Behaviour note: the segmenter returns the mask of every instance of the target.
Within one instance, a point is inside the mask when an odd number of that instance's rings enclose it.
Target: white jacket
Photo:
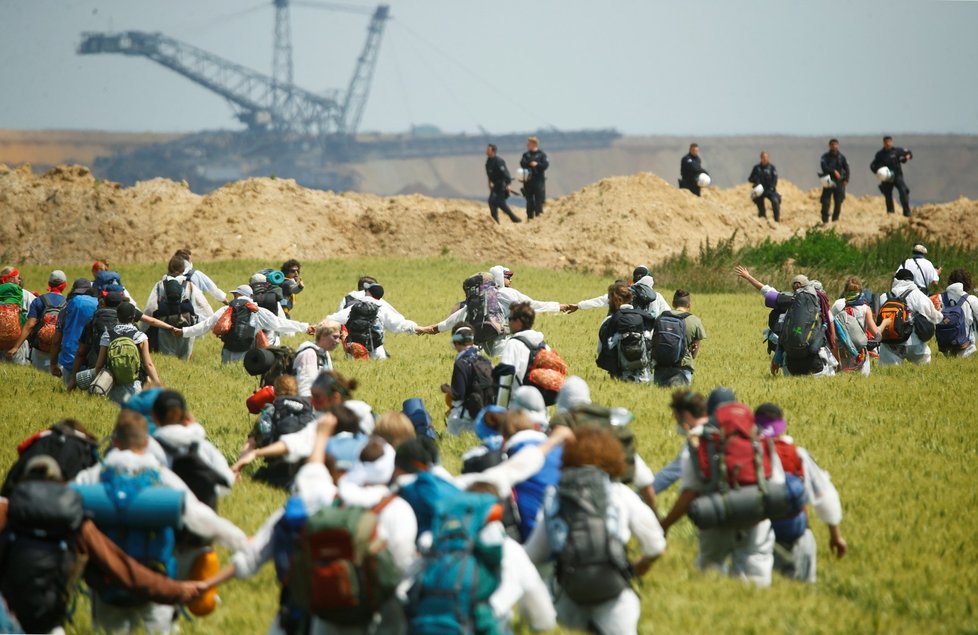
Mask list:
[[[579,310],[586,310],[598,308],[609,308],[610,302],[607,294],[578,302],[577,306]],[[672,309],[663,296],[663,294],[656,291],[656,300],[649,306],[649,311],[654,317]],[[654,280],[652,276],[645,276],[634,284],[643,284],[654,289]]]
[[[370,296],[365,296],[362,301],[378,305],[377,321],[383,326],[384,330],[394,333],[406,333],[413,334],[417,326],[416,322],[407,319],[390,305],[382,300],[378,300]],[[353,304],[348,307],[326,317],[325,319],[333,321],[343,325],[347,324]]]
[[[323,350],[313,342],[305,342],[297,348],[293,368],[295,372],[298,388],[298,395],[306,397],[311,396],[311,388],[314,381],[322,371],[329,371],[333,370],[332,360],[329,352]],[[318,364],[322,354],[324,362],[323,367]]]
[[[202,320],[209,318],[215,313],[199,289],[191,282],[187,287],[183,294],[181,300],[189,299],[193,306],[196,315]],[[175,277],[166,274],[162,279],[156,283],[151,291],[143,311],[142,312],[152,317],[159,308],[159,298],[164,295],[163,285],[166,281],[175,279],[182,285],[186,280],[183,275]]]
[[[79,484],[100,484],[102,465],[134,473],[152,469],[159,470],[161,486],[185,492],[183,516],[183,522],[186,528],[197,535],[214,540],[231,549],[241,549],[247,545],[247,538],[243,531],[228,520],[221,517],[212,509],[198,500],[182,480],[150,454],[138,454],[130,450],[111,450],[101,463],[80,472],[73,481]]]
[[[257,311],[251,313],[249,320],[252,327],[277,334],[290,335],[307,331],[309,323],[294,321],[277,315],[260,306]],[[222,315],[232,307],[223,305],[210,317],[182,330],[184,338],[198,337],[207,333],[219,320]]]
[[[929,297],[919,290],[914,281],[894,280],[891,291],[881,295],[881,304],[890,298],[900,296],[909,291],[905,301],[911,316],[920,315],[934,324],[940,323],[943,319],[942,313],[935,308]],[[905,344],[909,352],[920,351],[927,348],[927,343],[920,340],[915,329]],[[891,346],[887,342],[884,346]]]
[[[536,313],[560,313],[560,303],[555,301],[537,301],[515,289],[505,286],[504,267],[498,265],[491,268],[489,273],[492,274],[497,288],[497,297],[505,320],[509,314],[511,305],[523,302],[529,303]],[[436,326],[439,332],[450,331],[454,326],[467,318],[467,310],[463,303],[461,307]]]
[[[525,330],[512,334],[503,346],[500,358],[500,364],[513,366],[516,370],[512,387],[514,388],[520,385],[527,370],[530,350],[524,343],[515,339],[517,336],[524,339],[534,346],[539,346],[544,340],[544,336],[541,332],[533,330]],[[545,347],[549,350],[549,346]]]

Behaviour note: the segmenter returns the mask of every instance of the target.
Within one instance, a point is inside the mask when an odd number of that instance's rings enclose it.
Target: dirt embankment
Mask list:
[[[417,256],[448,254],[465,259],[500,259],[545,267],[608,268],[639,261],[655,263],[687,247],[694,252],[707,237],[713,242],[736,233],[738,240],[783,239],[818,224],[818,190],[802,191],[783,180],[779,187],[785,200],[781,225],[757,217],[746,184],[727,190],[707,190],[700,199],[649,173],[605,179],[549,203],[543,217],[530,223],[495,225],[482,203],[415,195],[384,197],[357,193],[339,194],[300,187],[292,180],[261,178],[232,183],[203,197],[189,191],[185,184],[157,178],[128,188],[97,180],[82,166],[60,166],[42,174],[33,174],[27,165],[14,170],[0,164],[0,239],[8,261],[53,264],[83,263],[102,256],[117,262],[164,261],[180,246],[191,246],[198,259],[268,258],[278,260],[288,256],[311,259],[372,255]],[[962,198],[952,203],[921,207],[910,221],[913,227],[942,239],[978,247],[978,202]],[[865,238],[890,230],[906,222],[900,215],[886,215],[881,197],[849,197],[838,230]]]

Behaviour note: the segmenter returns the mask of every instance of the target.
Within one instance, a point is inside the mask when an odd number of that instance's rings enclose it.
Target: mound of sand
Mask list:
[[[707,190],[700,199],[649,173],[605,179],[549,203],[543,218],[519,225],[493,223],[483,203],[412,195],[385,197],[355,193],[340,194],[303,188],[291,180],[260,178],[231,183],[203,197],[189,191],[186,184],[157,178],[128,188],[95,179],[85,166],[59,166],[43,174],[33,174],[28,165],[12,170],[0,164],[0,210],[4,211],[0,234],[7,260],[13,263],[74,264],[105,256],[115,262],[164,261],[179,247],[191,246],[198,259],[264,258],[278,261],[286,257],[313,259],[372,255],[417,256],[448,254],[464,259],[497,259],[546,267],[565,266],[603,270],[638,261],[657,262],[687,247],[694,253],[705,239],[715,242],[735,234],[738,241],[785,238],[819,224],[819,190],[803,191],[783,180],[780,187],[784,199],[781,225],[757,217],[746,185],[726,190]],[[947,241],[978,246],[978,202],[962,199],[951,203],[920,208],[910,222],[914,228]],[[886,215],[881,197],[849,197],[838,230],[859,237],[872,237],[907,222],[899,215]]]

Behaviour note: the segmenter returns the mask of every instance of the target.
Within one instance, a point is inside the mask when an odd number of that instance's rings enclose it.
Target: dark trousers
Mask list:
[[[840,214],[842,204],[846,196],[845,186],[837,183],[834,188],[823,188],[820,200],[821,202],[821,215],[823,224],[829,222],[829,202],[834,199],[834,206],[831,219],[833,222],[838,221]]]
[[[766,214],[764,199],[766,198],[771,201],[771,206],[775,222],[779,222],[780,218],[780,203],[781,199],[780,194],[775,191],[766,191],[754,200],[758,210],[758,217],[765,218]]]
[[[909,200],[909,189],[904,180],[902,175],[896,175],[893,181],[882,183],[878,187],[885,197],[887,213],[895,213],[893,197],[893,189],[897,189],[904,216],[911,217],[911,212]]]
[[[701,196],[701,189],[696,182],[691,182],[680,179],[679,184],[679,189],[685,189],[697,196]]]
[[[507,202],[508,194],[505,188],[494,188],[490,190],[488,201],[489,208],[492,217],[498,224],[499,220],[498,211],[501,209],[512,221],[519,222],[520,220],[509,207]]]
[[[533,219],[534,217],[542,215],[545,198],[545,180],[541,179],[535,179],[527,181],[524,185],[523,192],[527,202],[526,207],[528,219]]]

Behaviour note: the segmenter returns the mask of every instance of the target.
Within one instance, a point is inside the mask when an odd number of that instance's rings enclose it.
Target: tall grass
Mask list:
[[[863,633],[919,633],[978,632],[974,590],[978,585],[978,488],[978,446],[975,442],[973,386],[978,359],[948,360],[937,356],[929,367],[875,368],[872,377],[771,379],[760,333],[767,316],[757,295],[694,293],[692,310],[702,317],[708,336],[699,358],[693,387],[702,391],[726,384],[752,407],[767,400],[780,404],[789,418],[790,432],[831,475],[841,494],[845,515],[842,527],[851,551],[843,561],[831,560],[825,526],[812,520],[819,547],[819,582],[814,588],[776,578],[772,589],[760,590],[695,569],[696,532],[685,520],[670,531],[667,552],[637,587],[643,603],[640,632]],[[309,289],[297,301],[295,318],[314,322],[333,310],[361,273],[375,274],[385,286],[387,298],[408,317],[427,324],[440,320],[460,297],[462,278],[490,264],[443,259],[365,259],[304,263],[303,272]],[[564,316],[540,315],[536,325],[576,372],[589,382],[595,402],[628,407],[634,412],[638,451],[656,469],[670,462],[681,446],[668,410],[668,391],[610,381],[594,364],[595,336],[604,312],[590,311]],[[191,408],[226,457],[234,458],[252,423],[243,403],[256,384],[239,366],[221,367],[218,341],[210,336],[199,342],[191,362],[156,358],[162,380],[184,393]],[[339,371],[359,379],[358,395],[380,412],[398,408],[406,397],[422,396],[440,427],[445,421],[439,385],[449,379],[454,353],[447,336],[388,336],[392,359],[381,364],[335,360]],[[66,415],[77,417],[102,436],[110,432],[117,410],[110,402],[64,392],[58,381],[22,367],[0,364],[0,401],[4,414],[0,466],[5,471],[15,458],[17,442]],[[277,585],[270,565],[252,580],[230,582],[221,590],[222,604],[213,616],[182,625],[184,633],[262,633],[271,621],[277,604]],[[610,280],[592,275],[525,268],[509,262],[516,271],[515,286],[535,298],[571,302],[602,293]],[[221,512],[250,533],[284,500],[284,495],[245,478],[221,504]],[[197,263],[226,290],[235,287],[266,262]],[[163,265],[123,266],[123,280],[141,303],[163,271]],[[457,469],[459,454],[476,440],[469,437],[441,441],[447,467]],[[86,601],[80,601],[70,633],[90,633]],[[48,269],[25,267],[28,287],[40,287],[46,279]],[[662,495],[659,508],[666,511],[676,497],[674,490]],[[87,273],[76,267],[67,271],[70,278]]]
[[[842,288],[845,279],[853,274],[861,277],[866,285],[875,290],[888,290],[895,269],[909,256],[914,243],[923,242],[928,246],[928,258],[946,274],[958,267],[973,270],[978,262],[978,249],[939,243],[903,227],[898,230],[875,238],[865,243],[858,243],[831,228],[810,230],[779,243],[770,239],[737,247],[736,235],[711,243],[708,239],[700,245],[699,252],[693,256],[686,250],[655,267],[656,280],[701,292],[730,292],[743,290],[743,284],[731,273],[735,264],[742,264],[756,270],[756,278],[770,281],[775,286],[787,286],[788,279],[798,273],[805,273],[809,278],[821,280],[830,294]]]

